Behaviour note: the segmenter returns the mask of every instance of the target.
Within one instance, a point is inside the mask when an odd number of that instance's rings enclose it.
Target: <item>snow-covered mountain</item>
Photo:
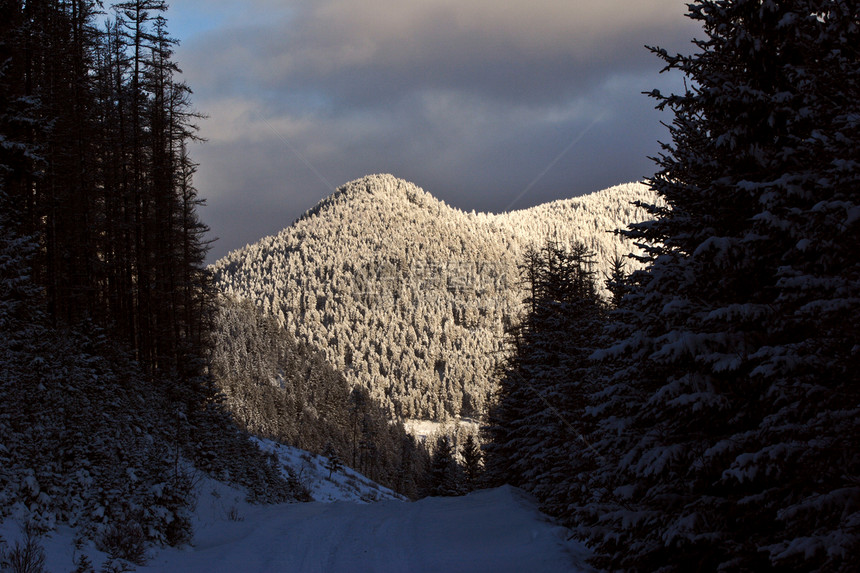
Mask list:
[[[388,175],[373,175],[348,183],[281,232],[231,253],[212,266],[219,287],[226,293],[253,300],[264,312],[271,313],[293,335],[322,349],[328,361],[347,375],[351,382],[362,384],[397,417],[441,420],[453,416],[481,416],[491,389],[491,374],[505,353],[504,326],[518,320],[523,294],[518,267],[527,249],[550,240],[564,244],[580,241],[595,251],[598,280],[608,273],[610,258],[630,252],[633,247],[611,232],[647,217],[644,210],[633,205],[634,200],[654,201],[652,193],[641,183],[625,184],[585,196],[503,214],[467,213],[449,206],[413,184]]]

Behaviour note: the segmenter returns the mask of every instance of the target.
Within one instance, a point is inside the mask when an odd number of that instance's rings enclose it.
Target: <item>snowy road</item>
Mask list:
[[[515,488],[503,487],[477,492],[461,498],[431,498],[412,503],[389,501],[363,505],[349,502],[292,504],[273,506],[246,506],[242,508],[242,521],[220,520],[198,527],[193,548],[163,550],[138,571],[160,571],[225,573],[278,572],[496,572],[567,572],[588,570],[583,564],[586,551],[579,544],[565,540],[565,530],[546,521],[527,496]]]

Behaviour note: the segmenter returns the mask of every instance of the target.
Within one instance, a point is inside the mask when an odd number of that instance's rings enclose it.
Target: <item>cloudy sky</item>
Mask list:
[[[669,137],[659,121],[670,121],[641,91],[679,89],[681,78],[660,73],[660,62],[643,47],[646,43],[688,53],[697,29],[685,16],[684,0],[242,0],[174,0],[168,13],[171,32],[183,42],[175,54],[194,93],[194,106],[209,117],[201,123],[201,135],[209,141],[192,149],[200,168],[195,183],[208,204],[200,213],[219,240],[213,245],[209,261],[283,228],[343,183],[371,173],[388,172],[412,182],[460,209],[500,212],[578,195],[649,175],[655,170],[647,157],[658,153],[658,141]]]

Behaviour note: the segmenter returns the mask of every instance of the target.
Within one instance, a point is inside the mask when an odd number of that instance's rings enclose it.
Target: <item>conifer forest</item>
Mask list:
[[[462,211],[395,175],[367,175],[343,185],[283,230],[206,264],[212,234],[203,219],[206,190],[196,188],[193,155],[206,114],[195,107],[181,70],[164,0],[0,0],[0,571],[45,571],[47,540],[74,532],[74,571],[180,570],[204,544],[206,508],[218,506],[225,527],[328,501],[358,498],[375,521],[365,543],[397,545],[407,537],[372,537],[404,504],[444,524],[444,513],[477,516],[484,498],[536,513],[516,523],[551,523],[560,557],[545,555],[547,571],[851,571],[860,552],[860,7],[852,0],[691,0],[685,11],[702,30],[682,54],[663,49],[657,36],[647,50],[666,72],[685,78],[673,94],[655,89],[644,93],[666,117],[667,137],[644,180],[524,209],[494,214]],[[428,546],[401,548],[422,564],[389,561],[381,570],[435,570]],[[340,516],[308,508],[307,531],[330,519],[354,527],[358,508]],[[499,561],[453,561],[467,570],[498,570]],[[330,547],[329,570],[346,570]],[[226,506],[226,492],[242,500]],[[203,571],[219,562],[197,561]]]

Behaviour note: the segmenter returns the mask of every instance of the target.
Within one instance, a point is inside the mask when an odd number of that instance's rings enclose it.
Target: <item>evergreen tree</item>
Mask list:
[[[338,454],[331,442],[327,442],[322,452],[322,455],[327,458],[326,467],[329,471],[329,479],[331,479],[333,473],[341,470],[342,463]]]
[[[581,490],[583,475],[591,468],[584,453],[588,446],[581,436],[590,430],[585,414],[589,396],[594,390],[595,370],[587,357],[602,341],[605,304],[597,293],[594,274],[590,269],[592,256],[584,245],[576,244],[568,251],[553,243],[548,243],[539,251],[528,252],[522,270],[530,295],[525,302],[528,312],[512,333],[513,353],[502,375],[497,399],[490,410],[486,451],[487,474],[492,483],[511,483],[535,493],[550,513],[562,515]]]
[[[436,440],[430,461],[428,478],[429,496],[453,496],[462,495],[463,491],[462,482],[462,470],[454,457],[454,450],[450,438],[446,435],[440,435]]]
[[[38,246],[32,237],[21,237],[16,230],[9,214],[15,212],[10,206],[8,197],[0,183],[0,328],[8,345],[13,345],[17,336],[40,316],[41,291],[32,281],[32,265]]]
[[[657,221],[633,226],[627,234],[647,247],[651,260],[645,271],[635,273],[619,314],[626,324],[619,343],[599,356],[614,363],[615,374],[594,408],[604,415],[594,445],[607,459],[589,485],[592,501],[578,508],[577,519],[598,547],[598,563],[611,568],[682,570],[847,570],[860,545],[860,404],[857,335],[860,322],[860,160],[860,23],[854,2],[815,0],[701,0],[690,4],[690,17],[702,24],[706,35],[692,55],[673,55],[654,49],[670,70],[682,70],[690,80],[684,93],[666,96],[654,91],[660,107],[673,110],[672,143],[664,146],[651,184],[670,208],[653,208]]]
[[[626,270],[626,262],[624,258],[617,254],[610,260],[610,269],[609,273],[605,275],[605,286],[611,297],[609,302],[612,308],[617,308],[620,304],[624,296],[628,291],[627,281],[628,277],[628,273]]]
[[[397,471],[395,490],[412,499],[417,499],[420,491],[426,491],[426,468],[429,464],[429,458],[427,450],[423,444],[419,444],[413,435],[405,433],[401,439],[400,460],[400,466]]]
[[[33,263],[32,281],[44,289],[48,314],[54,324],[69,326],[92,322],[132,347],[146,369],[176,372],[193,377],[202,370],[196,357],[202,356],[210,297],[209,278],[203,267],[205,227],[197,219],[195,209],[201,204],[190,180],[194,169],[185,151],[187,142],[196,136],[186,86],[174,78],[179,69],[171,58],[175,41],[166,34],[165,3],[145,0],[116,5],[117,20],[101,31],[96,24],[97,3],[90,0],[22,2],[3,1],[0,46],[0,151],[5,191],[16,216],[19,234],[34,237],[41,244]]]
[[[197,468],[247,488],[252,499],[279,501],[296,498],[274,465],[233,424],[221,404],[204,364],[211,296],[203,260],[202,226],[195,216],[199,203],[190,180],[194,170],[183,145],[194,136],[185,87],[176,81],[164,19],[147,20],[139,9],[163,11],[164,3],[135,3],[132,36],[120,21],[99,30],[95,11],[102,4],[88,0],[0,1],[0,359],[0,520],[14,508],[48,530],[58,523],[74,524],[113,553],[110,540],[122,540],[124,527],[150,542],[176,544],[189,540],[191,481],[179,460],[191,460]]]
[[[470,491],[475,489],[479,482],[483,467],[482,454],[477,440],[475,434],[469,433],[464,441],[462,449],[463,469],[466,480],[466,485]]]
[[[25,15],[23,3],[19,1],[4,0],[0,5],[0,80],[0,190],[5,196],[0,207],[7,216],[4,224],[19,235],[30,236],[34,234],[36,226],[33,205],[33,182],[44,166],[43,145],[47,123],[41,103],[30,87],[31,71],[27,64],[29,56],[27,48],[32,28]]]

